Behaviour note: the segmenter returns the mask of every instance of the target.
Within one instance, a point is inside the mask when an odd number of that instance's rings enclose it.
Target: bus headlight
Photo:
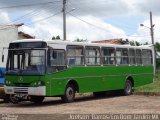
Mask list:
[[[34,85],[37,86],[37,82],[35,82]]]
[[[8,80],[7,79],[5,83],[7,84],[11,84],[11,81]]]
[[[8,80],[7,81],[6,79],[5,84],[8,84]]]
[[[39,81],[38,84],[40,86],[44,86],[45,84],[45,82],[43,81]]]
[[[45,82],[43,81],[38,81],[33,84],[36,86],[44,86],[45,84]]]

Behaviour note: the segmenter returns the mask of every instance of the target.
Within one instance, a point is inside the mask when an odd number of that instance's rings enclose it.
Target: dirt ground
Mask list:
[[[101,114],[108,114],[106,120],[110,120],[113,115],[111,114],[132,114],[133,116],[127,120],[132,120],[134,116],[134,114],[159,114],[158,118],[156,120],[160,120],[160,96],[141,96],[143,95],[120,96],[114,95],[108,96],[101,98],[96,98],[91,95],[86,95],[84,96],[78,96],[75,101],[76,102],[70,103],[63,103],[60,98],[46,98],[42,104],[36,104],[29,102],[22,102],[18,104],[6,103],[0,101],[0,120],[8,120],[8,118],[15,120],[77,120],[81,119],[86,120],[90,119],[93,120],[101,120],[98,118],[92,118],[92,115]],[[137,117],[133,119],[137,120]],[[116,118],[111,120],[113,120],[118,119]],[[124,119],[120,118],[119,119],[123,120]],[[146,118],[141,119],[145,120]],[[90,115],[85,115],[88,114]]]
[[[41,104],[36,104],[29,102],[22,102],[18,104],[6,103],[0,102],[0,113],[3,114],[5,113],[10,114],[92,114],[113,113],[130,114],[139,113],[137,114],[145,113],[145,114],[149,113],[160,114],[160,97],[152,96],[141,96],[137,95],[125,96],[108,96],[101,98],[96,98],[90,95],[91,96],[85,96],[76,98],[75,102],[71,103],[62,103],[62,101],[58,98],[46,98],[44,102]]]

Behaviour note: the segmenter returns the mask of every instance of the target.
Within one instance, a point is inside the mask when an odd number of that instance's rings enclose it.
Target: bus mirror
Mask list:
[[[2,53],[2,62],[4,62],[4,49],[6,48],[3,48]]]
[[[4,53],[2,56],[2,62],[4,62]]]
[[[57,52],[55,51],[52,52],[52,56],[55,60],[57,57]]]

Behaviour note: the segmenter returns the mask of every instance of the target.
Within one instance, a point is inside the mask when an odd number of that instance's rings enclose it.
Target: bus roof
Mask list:
[[[22,39],[20,40],[16,40],[11,42],[11,43],[15,43],[30,42],[45,42],[49,45],[55,44],[60,45],[75,45],[90,46],[95,46],[104,47],[108,47],[123,48],[135,48],[139,49],[137,48],[142,49],[152,49],[152,45],[144,45],[138,46],[124,45],[111,44],[101,43],[96,43],[82,42],[73,42],[66,40],[67,41],[61,40],[51,40],[37,39]]]

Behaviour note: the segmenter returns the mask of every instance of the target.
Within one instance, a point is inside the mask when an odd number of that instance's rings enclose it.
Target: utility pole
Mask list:
[[[150,12],[150,27],[151,37],[153,48],[153,58],[154,72],[154,76],[156,73],[156,54],[154,40],[154,32],[153,28],[154,26],[152,20],[152,12]]]
[[[152,43],[154,46],[154,37],[153,28],[154,26],[152,20],[152,12],[150,12],[150,25],[151,37]]]
[[[63,40],[66,40],[66,0],[63,0],[63,10],[62,8],[63,16]]]

